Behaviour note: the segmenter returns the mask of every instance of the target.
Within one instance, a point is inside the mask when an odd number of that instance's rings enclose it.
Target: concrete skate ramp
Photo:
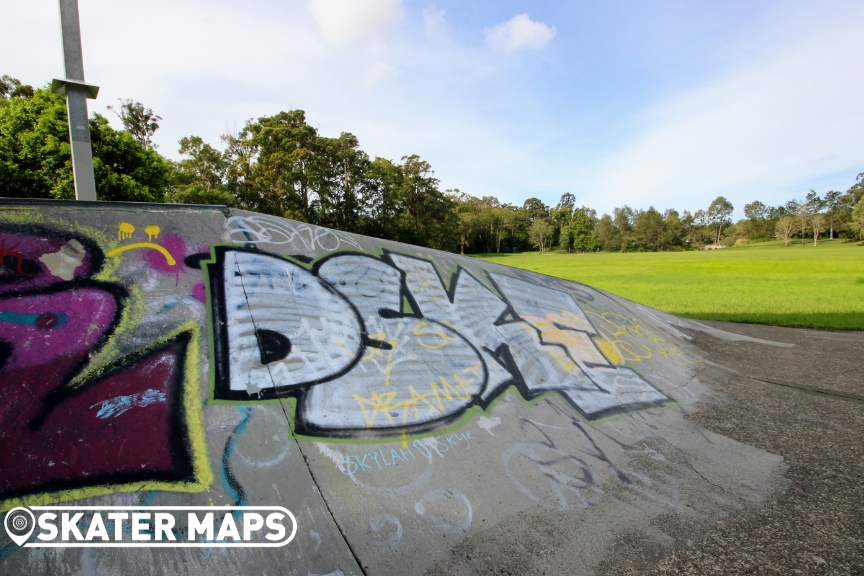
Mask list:
[[[295,539],[281,548],[21,548],[4,533],[0,539],[0,572],[8,574],[405,574],[504,571],[586,574],[615,552],[616,534],[626,533],[661,542],[670,526],[693,530],[757,507],[783,484],[781,458],[700,428],[683,417],[713,394],[698,374],[706,363],[681,327],[746,339],[652,310],[587,286],[433,250],[369,238],[244,211],[202,206],[0,200],[0,434],[0,510],[37,505],[274,505],[292,510],[298,527]]]

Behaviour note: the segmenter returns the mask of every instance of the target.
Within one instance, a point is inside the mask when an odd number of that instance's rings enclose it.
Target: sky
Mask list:
[[[414,153],[431,163],[441,187],[521,205],[530,196],[554,206],[566,191],[601,214],[621,205],[695,211],[706,208],[718,194],[729,199],[743,218],[743,205],[757,199],[775,206],[809,191],[847,190],[864,167],[864,3],[857,1],[656,0],[595,2],[410,0],[79,0],[86,80],[102,88],[89,110],[105,114],[118,129],[119,121],[106,107],[128,97],[141,102],[163,117],[155,139],[161,153],[179,160],[178,139],[194,134],[217,146],[221,134],[241,129],[247,120],[299,108],[323,136],[352,132],[368,154],[396,160]],[[0,71],[35,86],[64,76],[57,0],[0,0],[5,22],[0,37]]]

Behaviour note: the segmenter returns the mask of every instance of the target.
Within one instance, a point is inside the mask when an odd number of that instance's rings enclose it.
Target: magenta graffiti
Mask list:
[[[105,261],[101,249],[87,237],[45,227],[4,225],[0,232],[3,239],[3,274],[0,278],[0,436],[4,447],[0,454],[0,500],[32,494],[143,480],[181,481],[194,479],[182,398],[185,356],[190,336],[187,332],[160,346],[122,358],[85,379],[78,378],[116,332],[128,297],[121,284],[92,280]]]

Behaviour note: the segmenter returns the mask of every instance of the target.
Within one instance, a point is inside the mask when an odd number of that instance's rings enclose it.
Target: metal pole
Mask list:
[[[93,201],[97,200],[87,108],[85,86],[69,83],[65,85],[75,191],[77,200]],[[59,0],[65,70],[67,79],[84,83],[84,74],[78,6],[77,0]]]

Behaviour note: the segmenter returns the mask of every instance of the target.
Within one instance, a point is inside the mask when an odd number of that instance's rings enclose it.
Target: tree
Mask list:
[[[529,237],[532,244],[540,249],[541,252],[544,251],[547,244],[554,232],[554,227],[544,219],[538,219],[531,223],[529,231]]]
[[[605,251],[621,251],[621,234],[610,215],[604,214],[595,225],[594,230],[594,235],[600,248]]]
[[[434,196],[437,191],[438,180],[432,176],[433,172],[429,163],[420,159],[418,155],[402,156],[404,180],[401,192],[402,201],[413,223],[413,228],[416,233],[420,228],[420,218],[423,207]]]
[[[97,197],[102,200],[145,202],[163,202],[170,182],[171,166],[164,158],[151,148],[144,148],[125,131],[118,131],[111,128],[106,117],[95,114],[90,121],[91,143],[93,154]]]
[[[780,219],[776,225],[775,230],[775,236],[784,241],[784,247],[788,247],[791,238],[794,233],[797,226],[797,220],[794,216],[788,215]]]
[[[837,229],[841,234],[855,238],[859,237],[854,224],[853,212],[855,208],[864,196],[864,173],[859,173],[856,178],[856,183],[851,186],[838,200],[837,206],[835,210],[836,216]]]
[[[681,237],[682,245],[688,248],[691,248],[697,240],[697,227],[695,223],[695,217],[690,212],[685,210],[682,214],[679,221],[681,228]]]
[[[842,192],[832,190],[825,193],[824,205],[829,223],[829,240],[833,240],[834,236],[834,222],[841,205]]]
[[[181,138],[179,153],[186,158],[177,163],[173,179],[173,191],[170,199],[177,203],[218,204],[229,206],[235,205],[235,198],[228,190],[227,182],[228,160],[223,152],[204,142],[202,138],[195,136]]]
[[[576,199],[574,195],[568,192],[562,195],[557,206],[557,207],[566,211],[571,214],[575,208],[575,201]]]
[[[74,189],[65,100],[43,88],[36,91],[33,96],[0,100],[0,188],[5,196],[31,198],[74,198]]]
[[[818,236],[824,229],[824,217],[821,213],[825,206],[825,202],[812,188],[805,197],[806,215],[808,224],[813,233],[814,242],[814,246],[818,245]]]
[[[34,93],[33,87],[29,85],[23,85],[19,80],[8,75],[3,75],[0,79],[0,99],[17,98],[15,97],[28,98],[33,97]]]
[[[811,188],[805,198],[805,202],[810,212],[813,213],[819,212],[824,209],[825,201],[819,196],[820,195]]]
[[[176,201],[197,202],[232,197],[233,206],[393,240],[444,249],[455,249],[459,244],[458,198],[439,192],[431,166],[416,155],[404,156],[400,164],[380,157],[372,161],[360,147],[356,136],[345,132],[334,138],[322,136],[308,124],[303,110],[293,110],[248,121],[240,133],[223,135],[224,150],[219,150],[192,136],[181,142],[185,158],[178,163],[172,198]],[[499,214],[497,198],[483,198],[482,231],[489,251],[500,246],[505,233],[501,226],[503,212]],[[473,238],[464,238],[463,251],[472,248]]]
[[[850,228],[855,232],[858,239],[864,240],[864,196],[857,204],[856,204],[852,210],[851,215]]]
[[[65,99],[45,87],[35,90],[31,96],[24,94],[8,99],[0,99],[0,188],[8,196],[34,198],[74,198],[74,190],[67,116]],[[142,147],[128,132],[113,130],[103,116],[95,114],[89,121],[90,127],[97,197],[101,200],[119,200],[145,202],[163,202],[170,181],[171,165],[154,150]]]
[[[182,176],[190,182],[208,189],[216,189],[225,185],[228,163],[223,153],[205,142],[198,136],[183,137],[179,142],[180,146],[179,153],[186,158],[179,163],[178,168]]]
[[[464,248],[471,240],[476,232],[479,207],[479,199],[470,195],[462,193],[458,190],[447,190],[448,195],[455,200],[457,207],[458,219],[457,228],[459,236],[460,254],[465,254]]]
[[[731,223],[730,217],[734,209],[733,205],[728,200],[719,195],[710,205],[705,215],[714,232],[714,243],[719,245],[723,229]]]
[[[616,226],[622,234],[629,233],[635,220],[635,212],[630,206],[625,205],[623,206],[614,208],[612,217]]]
[[[481,245],[479,250],[488,253],[495,251],[498,239],[504,236],[501,230],[501,214],[499,210],[500,204],[497,198],[493,196],[485,196],[479,200],[477,219],[477,240]]]
[[[656,251],[660,250],[662,247],[664,228],[662,215],[650,206],[649,209],[640,213],[636,219],[634,226],[634,239],[637,247],[643,250]]]
[[[573,234],[569,226],[565,226],[561,227],[559,231],[559,248],[566,251],[569,254],[571,250],[573,242]]]
[[[400,220],[398,189],[401,184],[402,173],[399,166],[388,159],[377,157],[369,163],[365,178],[364,193],[360,199],[360,219],[358,225],[358,232],[381,238],[395,240],[399,238]],[[459,194],[458,190],[449,192]]]
[[[764,238],[768,236],[768,224],[770,209],[764,204],[757,200],[744,206],[744,213],[747,220],[745,224],[745,233],[748,238]]]
[[[712,242],[714,238],[710,228],[710,222],[705,210],[697,210],[693,215],[693,241],[700,243],[708,243]]]
[[[864,196],[864,172],[857,174],[856,183],[852,185],[846,193],[851,195],[853,200],[853,205],[857,205]]]
[[[10,94],[16,87],[21,85],[21,81],[8,75],[3,75],[0,79],[0,98],[4,99],[8,98]]]
[[[795,207],[794,214],[797,221],[800,232],[801,241],[802,247],[805,243],[805,235],[808,227],[810,214],[810,210],[806,200],[802,201],[791,201],[787,205],[791,204],[793,202]]]
[[[677,211],[673,209],[669,209],[664,212],[663,231],[663,236],[661,248],[678,247],[682,245],[684,238],[683,226],[681,220]]]
[[[813,235],[814,243],[814,247],[818,245],[819,234],[824,231],[824,226],[825,218],[823,214],[816,212],[810,214],[809,222]]]
[[[118,99],[120,103],[119,109],[115,110],[113,106],[108,106],[108,109],[115,113],[120,119],[125,129],[137,141],[143,146],[149,148],[156,147],[152,142],[152,137],[159,128],[158,122],[162,120],[161,116],[156,115],[152,109],[146,108],[140,102],[136,102],[131,99],[122,100]]]
[[[595,234],[595,230],[597,223],[596,211],[584,206],[574,210],[572,216],[569,227],[572,234],[572,244],[574,249],[578,251],[591,252],[596,251],[598,244],[598,240]]]
[[[319,148],[322,143],[315,129],[307,124],[303,110],[294,110],[248,122],[237,136],[224,135],[223,139],[228,145],[228,150],[233,166],[229,171],[229,178],[248,208],[271,214],[313,222],[315,218],[313,203],[318,198],[315,192],[326,185],[327,172]]]
[[[344,132],[337,138],[327,138],[319,137],[317,147],[319,158],[320,173],[317,182],[318,201],[315,207],[316,216],[315,221],[320,225],[343,230],[355,230],[359,219],[359,201],[365,193],[366,177],[370,162],[366,153],[359,149],[359,140],[352,134]]]
[[[496,226],[494,232],[494,237],[496,248],[496,252],[500,253],[502,242],[507,235],[509,226],[509,220],[513,211],[505,206],[498,206],[493,209],[493,215]]]
[[[551,222],[559,231],[569,227],[572,219],[576,197],[569,193],[564,193],[556,207],[550,210]]]
[[[786,206],[778,206],[776,207],[770,207],[769,211],[768,220],[778,220],[785,216],[790,214]]]
[[[617,229],[620,240],[620,251],[626,251],[632,249],[634,245],[634,241],[632,233],[633,227],[637,214],[631,207],[626,205],[614,208],[612,217],[614,225]]]
[[[766,233],[764,237],[767,238],[772,236],[777,224],[781,218],[789,214],[785,206],[768,207],[768,213],[765,224]]]
[[[438,180],[433,176],[433,172],[429,163],[420,159],[416,154],[401,158],[403,162],[399,167],[399,184],[397,188],[400,218],[400,241],[444,250],[457,248],[458,220],[456,209],[457,203],[438,189]]]
[[[510,241],[510,248],[516,248],[525,243],[527,236],[528,217],[527,212],[522,208],[507,204],[502,207],[502,215],[501,224],[502,230],[506,232]]]
[[[542,201],[533,197],[528,199],[524,202],[523,207],[526,211],[531,222],[533,222],[539,219],[547,219],[550,215],[549,207],[545,205]]]

